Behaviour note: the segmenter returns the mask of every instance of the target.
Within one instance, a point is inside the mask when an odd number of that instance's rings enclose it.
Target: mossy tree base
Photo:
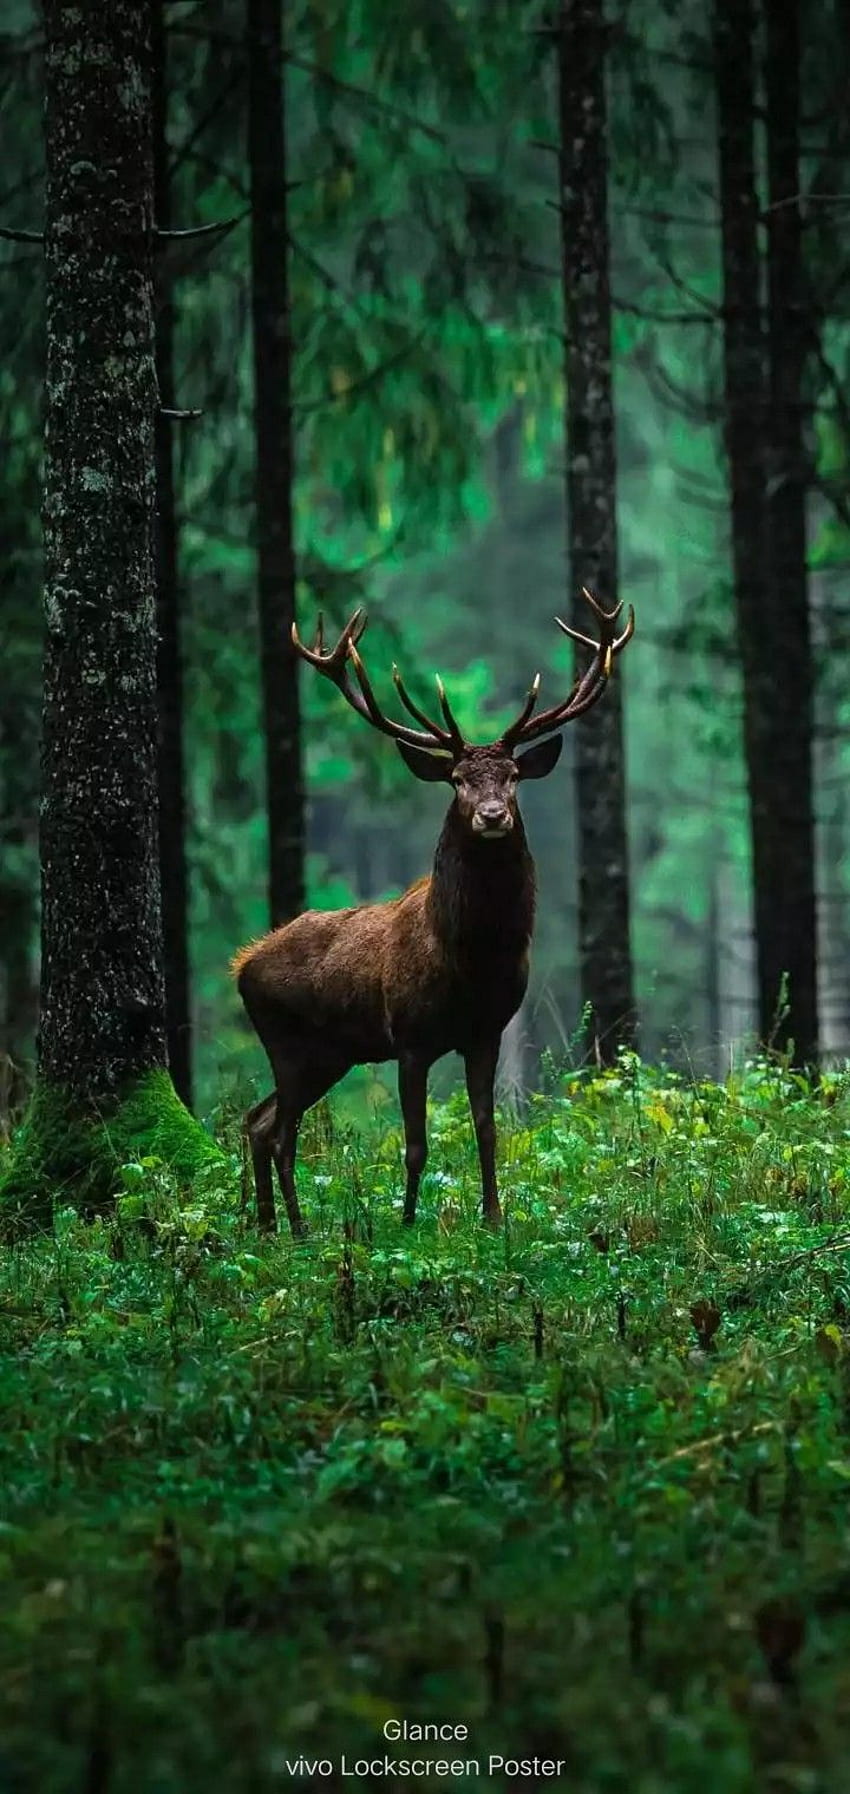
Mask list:
[[[188,1185],[202,1169],[224,1161],[214,1142],[177,1097],[168,1073],[160,1069],[145,1074],[111,1104],[81,1114],[80,1102],[42,1080],[38,1081],[28,1112],[12,1146],[10,1163],[0,1179],[0,1227],[6,1234],[50,1227],[55,1203],[69,1203],[86,1213],[102,1212],[110,1206],[119,1188],[121,1165],[146,1157],[157,1157],[180,1185]]]

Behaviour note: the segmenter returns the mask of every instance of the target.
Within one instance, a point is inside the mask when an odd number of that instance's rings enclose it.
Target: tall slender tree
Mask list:
[[[729,483],[732,578],[736,627],[742,677],[744,748],[748,789],[757,963],[759,1029],[764,1039],[770,1035],[780,987],[771,980],[763,944],[770,930],[770,778],[765,756],[764,719],[769,704],[770,664],[766,651],[767,629],[766,539],[762,450],[766,401],[754,132],[755,106],[755,14],[753,0],[715,0],[713,27],[722,262],[724,399],[723,424]]]
[[[804,421],[804,385],[812,325],[805,286],[800,188],[800,69],[802,53],[799,0],[765,4],[765,69],[767,182],[768,452],[766,463],[766,513],[770,603],[769,656],[771,679],[768,760],[773,790],[769,809],[772,861],[769,925],[763,948],[764,998],[768,1003],[783,972],[788,979],[788,1009],[779,1026],[777,1045],[793,1044],[798,1064],[815,1063],[818,1055],[817,974],[813,768],[814,680],[807,569],[806,506],[808,475]]]
[[[568,547],[576,625],[583,628],[578,587],[585,583],[607,607],[617,601],[617,470],[612,378],[612,332],[609,263],[606,73],[606,30],[602,0],[561,0],[558,25],[560,206],[565,333]],[[625,808],[625,766],[620,682],[610,692],[605,714],[579,720],[575,732],[575,783],[579,889],[578,926],[581,995],[590,1012],[591,1039],[597,1058],[610,1064],[619,1045],[633,1038],[635,1022],[630,933],[629,869]]]
[[[248,0],[247,8],[253,348],[254,364],[256,532],[261,666],[269,843],[269,906],[273,925],[297,915],[304,903],[305,809],[297,662],[289,637],[295,616],[296,576],[293,518],[292,336],[288,270],[289,246],[284,68],[281,0]]]
[[[714,38],[723,278],[724,430],[730,488],[731,544],[735,612],[743,685],[744,746],[748,779],[760,1037],[783,1048],[793,1039],[799,1062],[813,1060],[817,1050],[811,765],[812,683],[805,572],[805,479],[800,431],[803,330],[799,228],[796,201],[798,173],[798,101],[787,67],[794,40],[778,22],[781,9],[767,7],[771,47],[768,58],[770,187],[767,332],[759,236],[759,201],[755,154],[757,14],[751,0],[715,0]]]
[[[191,1106],[192,1090],[187,856],[184,748],[184,690],[181,609],[183,595],[179,577],[179,541],[174,482],[173,423],[167,413],[174,403],[175,294],[167,258],[160,256],[156,314],[156,374],[161,404],[156,421],[156,517],[155,538],[157,597],[158,786],[159,852],[162,900],[168,1064],[176,1090],[184,1102]],[[167,128],[167,46],[164,0],[153,0],[154,207],[157,227],[167,231],[171,224],[171,185]]]
[[[34,1103],[3,1192],[6,1200],[44,1210],[59,1174],[64,1191],[79,1177],[90,1197],[108,1194],[121,1127],[153,1135],[166,1116],[172,1153],[187,1166],[201,1157],[203,1135],[176,1101],[165,1074],[165,1016],[156,820],[156,621],[152,544],[156,387],[153,320],[152,66],[149,9],[121,0],[92,12],[61,0],[45,0],[45,58],[47,354],[44,463],[45,633],[41,831],[42,897],[42,972],[38,1072]],[[95,1145],[90,1123],[109,1118],[110,1153]]]

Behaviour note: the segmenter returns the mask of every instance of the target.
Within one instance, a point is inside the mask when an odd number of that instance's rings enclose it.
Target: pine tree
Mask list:
[[[784,1049],[792,1041],[798,1065],[817,1063],[818,1044],[813,761],[814,682],[807,567],[806,506],[809,469],[804,438],[805,379],[812,329],[803,265],[800,148],[800,68],[802,52],[799,0],[765,5],[766,65],[767,254],[768,454],[766,465],[766,515],[770,602],[768,656],[771,672],[771,714],[766,747],[772,791],[765,825],[771,836],[770,891],[763,894],[760,964],[762,1027],[782,976],[787,975],[787,1013],[779,1022],[775,1042]]]
[[[282,923],[302,910],[305,891],[305,821],[297,660],[289,638],[295,615],[294,491],[292,388],[292,326],[288,272],[289,245],[285,92],[281,0],[248,0],[248,125],[251,204],[252,314],[253,327],[256,525],[261,663],[269,849],[269,905],[272,924]]]
[[[565,335],[568,549],[576,628],[587,627],[579,590],[585,584],[608,609],[617,602],[616,454],[612,380],[612,330],[609,267],[606,71],[606,30],[602,0],[561,0],[558,34],[560,204]],[[630,938],[629,872],[625,806],[625,773],[621,687],[616,677],[602,705],[574,726],[575,777],[579,902],[579,957],[582,1003],[590,1010],[590,1037],[600,1062],[612,1063],[619,1045],[632,1039],[635,1023]]]
[[[758,993],[758,1024],[761,1041],[784,1048],[792,1041],[798,1063],[811,1063],[817,1056],[816,973],[812,777],[812,675],[805,558],[805,470],[800,432],[806,321],[803,305],[798,206],[798,114],[799,102],[792,13],[768,8],[768,170],[771,205],[768,211],[767,330],[764,326],[763,277],[758,228],[759,201],[754,139],[757,87],[757,15],[750,0],[715,0],[714,31],[723,276],[724,428],[729,473],[734,597],[743,688],[744,742],[749,798]]]

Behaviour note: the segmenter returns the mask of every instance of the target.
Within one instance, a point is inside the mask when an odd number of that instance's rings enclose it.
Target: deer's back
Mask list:
[[[308,911],[242,951],[233,964],[243,1002],[261,1038],[267,1041],[269,1029],[326,1038],[347,1053],[352,1063],[393,1058],[406,1049],[424,1052],[435,1058],[463,1046],[483,1033],[500,1032],[521,1002],[527,978],[528,956],[523,946],[477,964],[475,955],[458,957],[437,934],[428,905],[430,880],[425,878],[394,901],[329,912]]]

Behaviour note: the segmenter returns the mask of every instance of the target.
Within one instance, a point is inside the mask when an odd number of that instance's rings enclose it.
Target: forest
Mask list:
[[[843,575],[850,556],[849,10],[799,0],[255,0],[6,0],[0,27],[0,433],[0,1574],[0,1784],[12,1794],[188,1794],[348,1782],[720,1794],[843,1794],[850,1743],[850,1221],[850,744]]]

